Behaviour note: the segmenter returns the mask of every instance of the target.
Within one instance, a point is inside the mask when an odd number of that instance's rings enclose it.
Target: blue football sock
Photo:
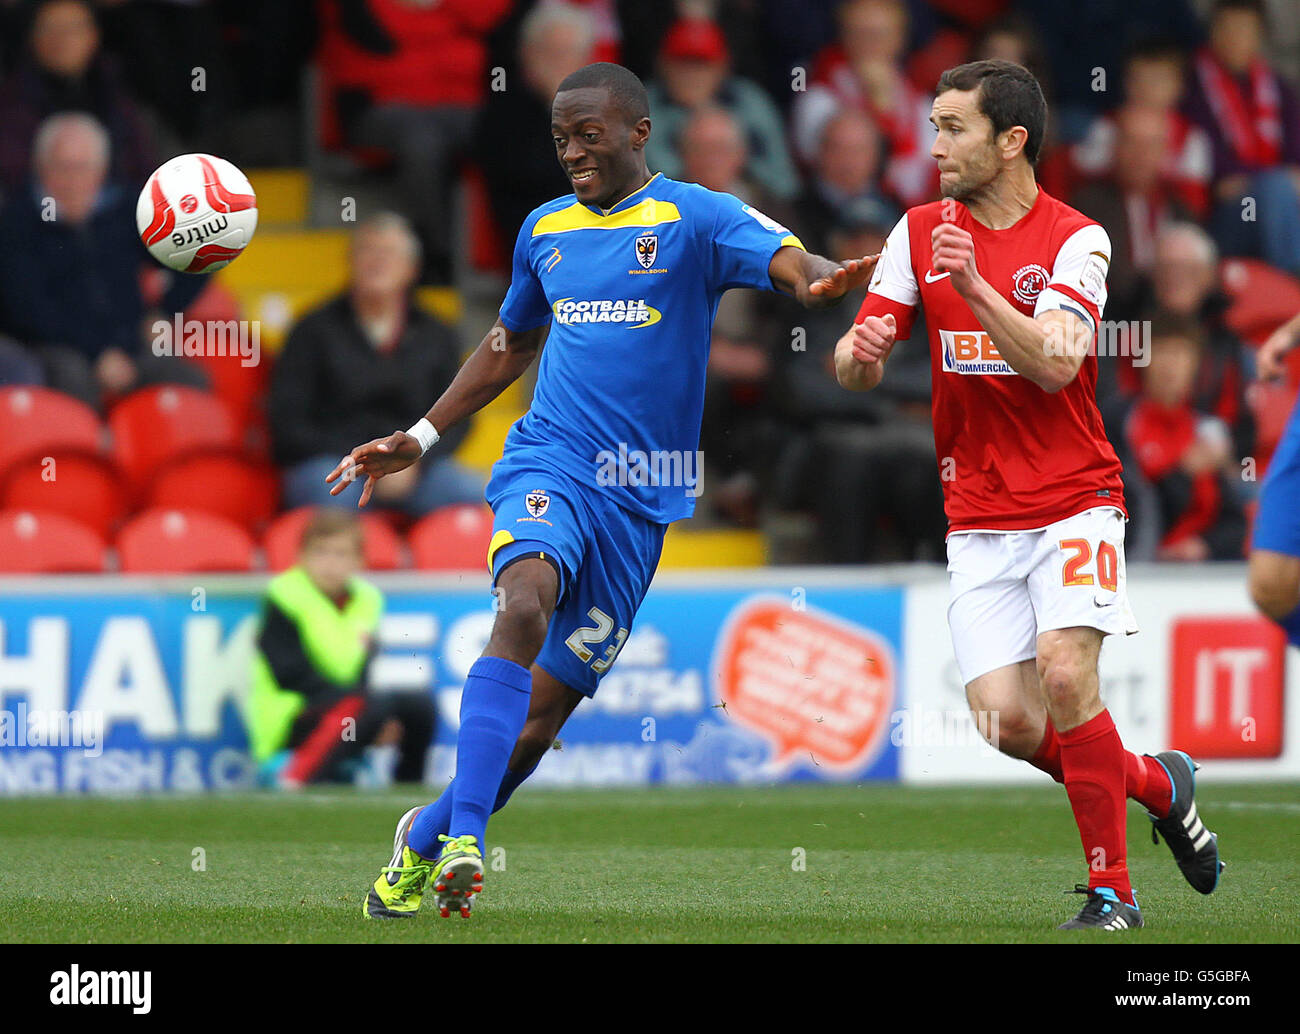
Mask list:
[[[1300,605],[1278,622],[1287,634],[1288,641],[1295,646],[1300,647]]]
[[[447,834],[450,827],[455,781],[454,779],[436,801],[424,808],[413,823],[408,835],[408,841],[412,849],[425,858],[435,858],[440,854],[442,845],[438,838],[439,834]],[[517,788],[532,775],[538,766],[534,765],[523,772],[507,769],[501,782],[492,809],[493,814],[503,808]]]
[[[461,703],[456,772],[448,832],[453,836],[472,835],[483,845],[488,817],[498,796],[515,743],[526,722],[531,690],[530,670],[503,658],[481,657],[472,666],[465,682]]]

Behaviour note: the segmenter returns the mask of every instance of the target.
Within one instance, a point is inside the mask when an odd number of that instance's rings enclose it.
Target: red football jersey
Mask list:
[[[1053,394],[1014,372],[945,274],[933,271],[931,236],[948,204],[956,226],[972,234],[978,273],[1026,316],[1061,307],[1077,314],[1097,333],[1106,297],[1105,278],[1111,252],[1109,238],[1102,227],[1040,189],[1033,207],[1013,226],[998,231],[979,224],[963,204],[939,201],[909,209],[891,232],[856,320],[893,313],[901,340],[909,337],[917,307],[924,307],[931,354],[933,426],[950,531],[1009,531],[1039,528],[1097,506],[1111,505],[1125,513],[1120,461],[1105,434],[1095,399],[1097,370],[1095,347],[1069,385]]]

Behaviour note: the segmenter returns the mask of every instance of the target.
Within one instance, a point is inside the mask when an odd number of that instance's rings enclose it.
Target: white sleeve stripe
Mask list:
[[[917,304],[916,291],[901,290],[893,285],[882,284],[873,286],[867,294],[882,297],[905,306],[911,307]]]
[[[1112,252],[1109,236],[1099,224],[1089,224],[1077,230],[1062,243],[1054,261],[1048,288],[1059,286],[1077,293],[1097,308],[1099,315],[1103,312],[1107,298],[1106,278]]]
[[[921,298],[911,258],[907,216],[906,212],[890,232],[868,289],[868,293],[878,295],[905,306],[916,306]]]
[[[1035,306],[1034,316],[1039,316],[1042,312],[1060,309],[1071,312],[1081,317],[1094,334],[1096,330],[1096,322],[1083,304],[1073,297],[1048,286],[1040,293]]]

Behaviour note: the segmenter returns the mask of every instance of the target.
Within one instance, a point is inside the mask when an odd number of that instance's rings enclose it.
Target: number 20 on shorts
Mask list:
[[[1062,568],[1063,586],[1084,586],[1098,584],[1105,590],[1113,592],[1118,589],[1118,554],[1115,546],[1107,541],[1102,541],[1096,550],[1096,580],[1091,572],[1083,569],[1092,562],[1093,554],[1091,545],[1087,539],[1069,539],[1058,542],[1061,550],[1069,554]]]

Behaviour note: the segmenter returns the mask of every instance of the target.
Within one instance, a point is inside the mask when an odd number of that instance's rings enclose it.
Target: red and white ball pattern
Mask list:
[[[144,245],[158,262],[174,270],[190,273],[212,272],[226,266],[238,256],[252,239],[257,223],[256,197],[248,180],[236,166],[221,158],[205,154],[188,154],[169,159],[147,179],[137,201],[137,227]]]

